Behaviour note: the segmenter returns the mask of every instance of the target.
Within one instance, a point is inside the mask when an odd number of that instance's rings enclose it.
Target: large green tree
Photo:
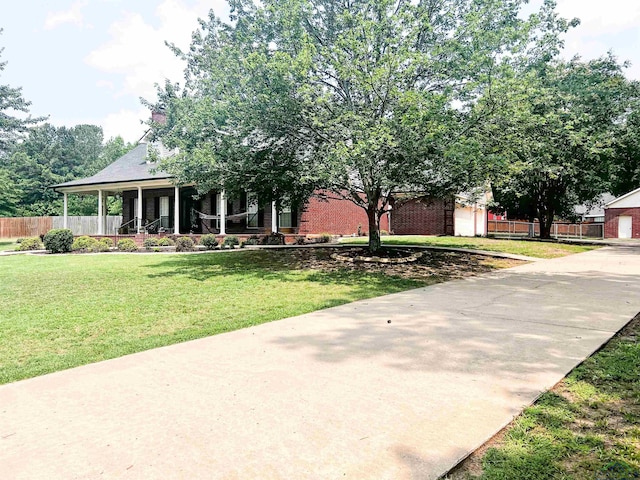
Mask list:
[[[232,25],[226,25],[211,15],[194,34],[190,51],[173,50],[187,61],[185,88],[169,83],[160,88],[158,105],[169,115],[166,125],[155,125],[157,136],[170,146],[179,147],[181,154],[163,164],[182,182],[194,182],[203,190],[213,187],[257,192],[263,200],[301,201],[315,189],[322,188],[354,202],[367,212],[370,250],[380,248],[379,222],[394,192],[402,191],[412,195],[440,195],[463,190],[478,183],[477,146],[469,132],[483,118],[471,107],[501,73],[523,55],[552,50],[559,46],[558,35],[570,26],[554,14],[554,2],[546,1],[541,11],[525,21],[518,16],[523,0],[338,0],[266,0],[257,5],[252,0],[232,0]]]
[[[611,54],[602,58],[586,62],[576,58],[570,61],[548,59],[529,65],[495,86],[491,99],[479,103],[479,109],[491,109],[492,115],[480,128],[482,144],[494,167],[493,184],[496,201],[513,214],[539,220],[541,237],[549,238],[554,217],[571,217],[575,205],[591,201],[600,194],[610,190],[616,165],[615,152],[616,140],[624,130],[638,95],[638,84],[625,79],[624,68]]]

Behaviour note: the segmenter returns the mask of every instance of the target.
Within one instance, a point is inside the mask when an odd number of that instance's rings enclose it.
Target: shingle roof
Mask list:
[[[129,182],[144,180],[171,178],[171,175],[165,172],[159,171],[152,173],[151,170],[158,166],[151,163],[147,163],[147,157],[148,147],[146,143],[141,143],[133,149],[99,172],[90,177],[70,181],[52,186],[51,188],[86,186],[99,184]]]

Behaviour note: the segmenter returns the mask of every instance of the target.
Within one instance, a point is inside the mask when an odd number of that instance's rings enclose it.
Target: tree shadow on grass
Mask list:
[[[329,269],[323,268],[331,252],[320,251],[304,252],[300,249],[295,251],[252,251],[175,256],[161,262],[146,265],[146,267],[159,272],[146,274],[150,278],[183,277],[200,282],[204,282],[221,277],[241,276],[247,279],[257,279],[262,281],[293,282],[302,281],[328,285],[332,284],[345,285],[375,291],[383,290],[393,292],[424,286],[428,280],[405,279],[379,272],[344,268],[339,265]]]

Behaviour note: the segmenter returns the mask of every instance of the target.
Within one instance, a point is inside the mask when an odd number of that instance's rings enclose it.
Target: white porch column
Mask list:
[[[142,187],[138,187],[138,194],[137,211],[136,215],[137,221],[137,233],[141,233],[142,226],[143,204],[143,200]]]
[[[278,232],[278,215],[277,210],[276,203],[274,200],[272,203],[272,211],[271,216],[272,224],[271,228],[273,234]]]
[[[222,235],[226,235],[226,201],[225,192],[226,191],[222,190],[220,196],[220,234]]]
[[[179,234],[180,216],[180,194],[179,187],[175,185],[174,212],[174,234]]]
[[[65,193],[63,193],[63,228],[67,229],[68,227],[68,195],[65,191]]]
[[[98,228],[97,235],[104,235],[104,204],[103,191],[98,189]]]

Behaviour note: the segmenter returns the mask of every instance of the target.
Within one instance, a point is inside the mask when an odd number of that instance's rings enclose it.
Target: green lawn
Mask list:
[[[503,240],[475,237],[444,237],[408,235],[404,236],[382,236],[382,242],[386,245],[411,245],[466,248],[508,253],[540,258],[554,258],[592,250],[599,247],[593,246],[577,245],[549,242],[514,240]],[[346,237],[341,239],[341,243],[356,243],[360,244],[369,242],[367,237],[357,238]]]
[[[0,239],[0,251],[14,250],[17,246],[17,244],[15,240]]]
[[[244,251],[240,252],[190,255],[136,254],[17,256],[0,257],[0,384],[160,346],[237,329],[357,300],[400,291],[424,285],[425,281],[391,278],[383,274],[344,271],[326,272],[290,268],[286,255],[263,251]]]
[[[603,479],[640,479],[640,341],[640,314],[629,326],[608,343],[606,347],[588,359],[552,390],[546,393],[511,424],[503,434],[484,454],[468,460],[449,477],[453,479],[572,479],[580,480]]]

